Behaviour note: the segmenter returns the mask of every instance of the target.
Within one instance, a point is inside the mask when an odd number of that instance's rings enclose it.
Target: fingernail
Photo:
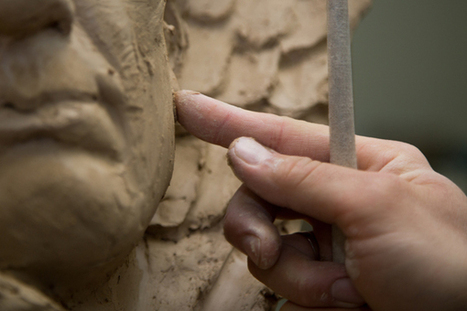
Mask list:
[[[353,284],[350,278],[343,278],[335,281],[331,288],[331,294],[335,300],[344,303],[359,305],[363,304],[365,302],[356,289]]]
[[[260,239],[254,236],[248,236],[243,239],[242,245],[243,243],[243,248],[246,253],[251,260],[258,266],[260,265],[260,260],[261,244]]]
[[[253,165],[257,165],[266,160],[272,158],[272,154],[270,150],[267,149],[253,139],[251,138],[242,137],[237,140],[234,145],[232,149],[235,155],[242,160],[248,164]]]

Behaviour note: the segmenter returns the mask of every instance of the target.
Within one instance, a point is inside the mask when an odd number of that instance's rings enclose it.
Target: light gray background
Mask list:
[[[467,90],[467,0],[375,0],[372,9],[360,25],[353,37],[353,61],[356,120],[356,130],[358,134],[382,138],[399,140],[409,142],[420,148],[428,157],[433,167],[453,180],[465,190],[467,186]]]

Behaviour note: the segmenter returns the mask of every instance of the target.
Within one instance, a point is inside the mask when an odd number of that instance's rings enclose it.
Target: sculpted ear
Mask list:
[[[171,66],[169,66],[169,68],[170,81],[172,92],[174,93],[180,90],[180,86],[179,85],[178,80]]]
[[[171,87],[174,92],[180,90],[180,88],[177,76],[179,76],[184,63],[186,52],[189,47],[189,42],[187,29],[187,25],[183,19],[180,10],[181,9],[172,3],[174,2],[168,2],[165,9],[164,16],[164,33],[171,78]]]
[[[174,94],[178,91],[180,91],[180,87],[178,81],[178,80],[171,66],[167,66],[169,67],[170,83],[172,91],[173,96],[175,96]],[[177,114],[175,102],[173,104],[173,110],[175,121],[175,130],[176,136],[186,133],[186,131],[177,121]]]

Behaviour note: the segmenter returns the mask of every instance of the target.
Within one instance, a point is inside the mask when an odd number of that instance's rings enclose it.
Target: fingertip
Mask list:
[[[173,93],[173,99],[176,109],[177,114],[177,118],[183,126],[184,124],[184,117],[190,112],[189,108],[194,106],[196,102],[195,98],[193,97],[196,96],[201,95],[201,93],[193,91],[187,90],[182,90]]]
[[[183,111],[183,108],[191,103],[192,103],[193,99],[192,97],[194,96],[201,95],[201,93],[193,91],[187,90],[180,90],[182,91],[177,91],[173,93],[173,101],[178,110]]]
[[[183,90],[174,93],[174,101],[176,109],[177,117],[178,122],[191,134],[205,141],[218,144],[216,138],[218,134],[220,125],[222,124],[223,120],[217,116],[217,109],[220,104],[220,102],[207,96],[195,91]]]
[[[280,236],[268,228],[264,228],[256,231],[260,237],[253,235],[248,235],[243,237],[240,243],[241,245],[241,250],[246,253],[246,254],[255,266],[262,270],[267,270],[274,266],[278,259],[279,259],[282,242]]]
[[[261,248],[261,242],[259,238],[255,236],[249,235],[245,237],[241,240],[242,249],[246,254],[249,258],[251,260],[258,266],[260,265],[261,259],[260,261],[261,255],[260,256]]]
[[[201,95],[201,93],[199,92],[194,91],[190,90],[180,90],[175,92],[174,93],[174,98],[177,103],[182,102],[187,99],[188,99],[192,96]]]
[[[278,251],[271,252],[265,251],[261,251],[261,249],[258,249],[257,252],[252,255],[248,253],[247,253],[249,261],[249,266],[253,265],[258,269],[263,270],[267,270],[273,267],[277,261],[279,257],[280,253],[280,247],[275,248]],[[255,242],[259,244],[261,243],[259,239]]]
[[[230,243],[241,251],[248,255],[254,264],[261,269],[268,269],[274,265],[279,258],[282,242],[278,229],[274,226],[273,222],[278,208],[272,205],[258,197],[243,185],[237,192],[229,203],[224,221],[224,233],[226,238]]]
[[[282,241],[279,236],[273,235],[275,236],[266,236],[261,240],[262,248],[260,252],[260,257],[257,265],[259,269],[266,270],[272,268],[278,260],[280,256],[280,252],[282,244]],[[275,238],[278,237],[278,239]]]

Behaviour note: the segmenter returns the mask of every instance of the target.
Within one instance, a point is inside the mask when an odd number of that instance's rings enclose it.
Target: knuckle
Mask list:
[[[267,210],[262,205],[263,202],[257,201],[256,197],[250,197],[250,195],[244,188],[236,194],[229,203],[224,220],[224,233],[228,241],[233,242],[231,241],[248,235],[261,236],[260,231],[272,223],[273,220],[271,215],[269,215]]]
[[[393,143],[392,141],[393,147],[397,152],[399,161],[402,161],[407,164],[407,165],[412,163],[415,164],[419,163],[420,164],[426,164],[428,163],[425,156],[423,154],[420,150],[420,149],[413,145],[407,143],[394,141]]]
[[[248,225],[254,220],[251,217],[251,213],[239,211],[234,211],[229,207],[224,219],[224,233],[228,240],[232,237],[241,235],[245,235],[253,233],[252,227]]]
[[[233,217],[226,217],[224,223],[224,235],[227,241],[234,246],[241,249],[241,241],[243,237],[250,235],[254,235],[254,231],[251,226],[242,222],[241,218]]]
[[[281,146],[284,139],[284,133],[286,129],[288,123],[288,119],[285,117],[283,117],[282,116],[277,118],[277,122],[276,126],[277,130],[273,131],[271,131],[271,138],[270,136],[271,145],[276,146]]]
[[[227,212],[224,218],[224,224],[223,224],[225,236],[228,237],[232,231],[236,229],[237,225],[237,223],[236,218],[231,216],[231,214],[228,209]]]
[[[429,164],[422,152],[416,147],[410,144],[402,142],[389,140],[381,141],[372,139],[372,140],[367,139],[358,144],[358,154],[363,156],[359,158],[359,167],[371,170],[379,170],[401,174],[405,172],[419,168],[426,168]]]
[[[227,113],[219,122],[217,125],[217,129],[212,133],[214,143],[220,143],[224,140],[222,139],[227,136],[226,133],[228,133],[230,128],[231,128],[230,124],[233,117],[231,113]]]

